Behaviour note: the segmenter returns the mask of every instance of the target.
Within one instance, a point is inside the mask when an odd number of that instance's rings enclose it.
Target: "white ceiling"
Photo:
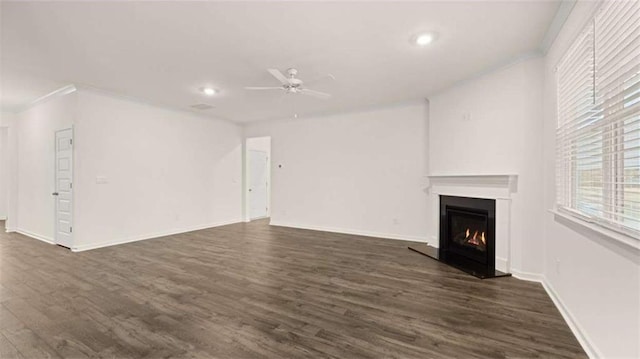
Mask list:
[[[33,100],[67,84],[87,85],[162,106],[188,110],[192,104],[207,103],[216,107],[200,113],[240,122],[349,110],[419,99],[502,63],[538,50],[558,8],[559,1],[328,2],[175,2],[1,2],[0,104],[4,110],[18,110]],[[295,66],[304,81],[331,73],[336,79],[321,81],[308,87],[334,94],[329,100],[271,92],[246,91],[243,86],[274,86],[279,84],[265,69],[272,68],[284,69]],[[436,31],[440,38],[429,47],[419,48],[408,42],[411,36],[422,31]],[[208,84],[222,90],[216,97],[205,97],[197,89]]]

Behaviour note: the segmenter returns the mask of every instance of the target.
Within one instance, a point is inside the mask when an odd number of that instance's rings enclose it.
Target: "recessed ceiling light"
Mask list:
[[[425,46],[431,43],[435,40],[436,37],[434,33],[423,33],[413,36],[412,38],[412,42],[419,46]]]
[[[216,94],[217,92],[217,90],[213,88],[207,87],[206,87],[202,89],[202,91],[205,95],[212,96]]]

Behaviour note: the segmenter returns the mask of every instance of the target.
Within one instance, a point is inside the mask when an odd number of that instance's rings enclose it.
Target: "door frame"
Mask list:
[[[74,126],[72,124],[71,126],[54,131],[54,148],[53,155],[54,159],[53,186],[53,192],[57,192],[57,170],[58,166],[57,155],[57,142],[56,138],[58,133],[67,130],[71,130],[71,141],[72,139],[71,148],[71,186],[70,190],[71,194],[71,230],[70,235],[72,244],[69,248],[71,251],[75,245],[75,235],[73,231],[75,220],[75,190],[74,186],[75,180],[75,147],[76,143]],[[56,196],[54,196],[54,214],[53,218],[54,222],[54,232],[53,241],[56,245],[60,245],[57,238],[58,228],[58,201]]]
[[[5,215],[0,215],[0,220],[5,220],[5,230],[8,228],[7,225],[10,209],[9,192],[9,179],[11,176],[9,172],[14,169],[9,167],[9,158],[8,154],[9,150],[9,127],[7,126],[0,125],[0,141],[0,151],[0,166],[4,166],[3,170],[0,174],[0,181],[4,188],[0,188],[0,191],[4,191],[4,199]],[[5,147],[3,152],[2,150],[2,145],[6,146]]]

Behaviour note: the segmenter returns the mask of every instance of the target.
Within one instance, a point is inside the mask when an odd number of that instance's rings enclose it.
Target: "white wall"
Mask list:
[[[517,192],[512,197],[511,212],[511,270],[527,274],[541,273],[543,268],[543,240],[541,236],[542,218],[542,172],[542,142],[541,100],[543,60],[539,57],[520,62],[498,71],[480,77],[447,90],[430,98],[429,152],[430,174],[437,175],[518,174]],[[430,238],[438,238],[438,223],[429,223]],[[438,201],[437,195],[431,195],[430,201]]]
[[[426,104],[421,103],[360,112],[346,113],[337,115],[252,124],[245,128],[245,137],[272,136],[272,200],[271,220],[272,224],[405,239],[426,240],[427,203],[425,199],[424,187],[427,110]]]
[[[55,148],[54,133],[58,130],[71,127],[74,123],[77,100],[77,93],[72,93],[64,96],[58,96],[33,107],[19,114],[14,122],[15,136],[12,140],[17,140],[17,215],[16,229],[24,233],[46,240],[52,241],[54,236],[54,217],[55,201],[51,193],[55,191],[54,182],[54,162]]]
[[[75,134],[76,202],[76,247],[79,249],[214,226],[221,224],[241,221],[242,130],[234,124],[177,111],[172,111],[87,91],[79,91],[78,112]],[[107,183],[97,183],[100,176]]]
[[[573,320],[575,326],[586,340],[588,349],[595,356],[605,358],[640,358],[640,252],[611,239],[557,218],[546,210],[554,208],[555,188],[555,132],[557,120],[556,113],[556,82],[554,69],[570,44],[590,17],[597,3],[579,0],[545,59],[544,116],[544,213],[543,220],[546,262],[543,271],[547,284],[554,292]]]
[[[9,215],[13,229],[44,240],[54,241],[54,200],[51,194],[54,190],[54,131],[74,125],[74,249],[79,250],[219,225],[242,220],[241,199],[242,129],[237,125],[184,112],[168,110],[84,90],[61,96],[55,96],[19,114],[9,127],[9,147],[16,146],[15,154],[11,155],[17,174],[14,182],[16,215]]]

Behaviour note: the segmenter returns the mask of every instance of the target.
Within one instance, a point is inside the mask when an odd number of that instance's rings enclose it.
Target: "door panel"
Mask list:
[[[64,129],[66,130],[57,131],[55,135],[56,140],[55,159],[56,166],[55,171],[55,238],[56,243],[66,247],[71,248],[73,243],[73,237],[72,233],[73,227],[72,217],[73,201],[73,192],[72,183],[73,175],[72,171],[73,167],[72,163],[73,134],[72,129]]]
[[[254,219],[266,217],[268,212],[268,203],[267,199],[268,193],[267,177],[268,165],[268,157],[266,152],[254,150],[249,150],[249,174],[250,178],[249,185],[250,219]]]

